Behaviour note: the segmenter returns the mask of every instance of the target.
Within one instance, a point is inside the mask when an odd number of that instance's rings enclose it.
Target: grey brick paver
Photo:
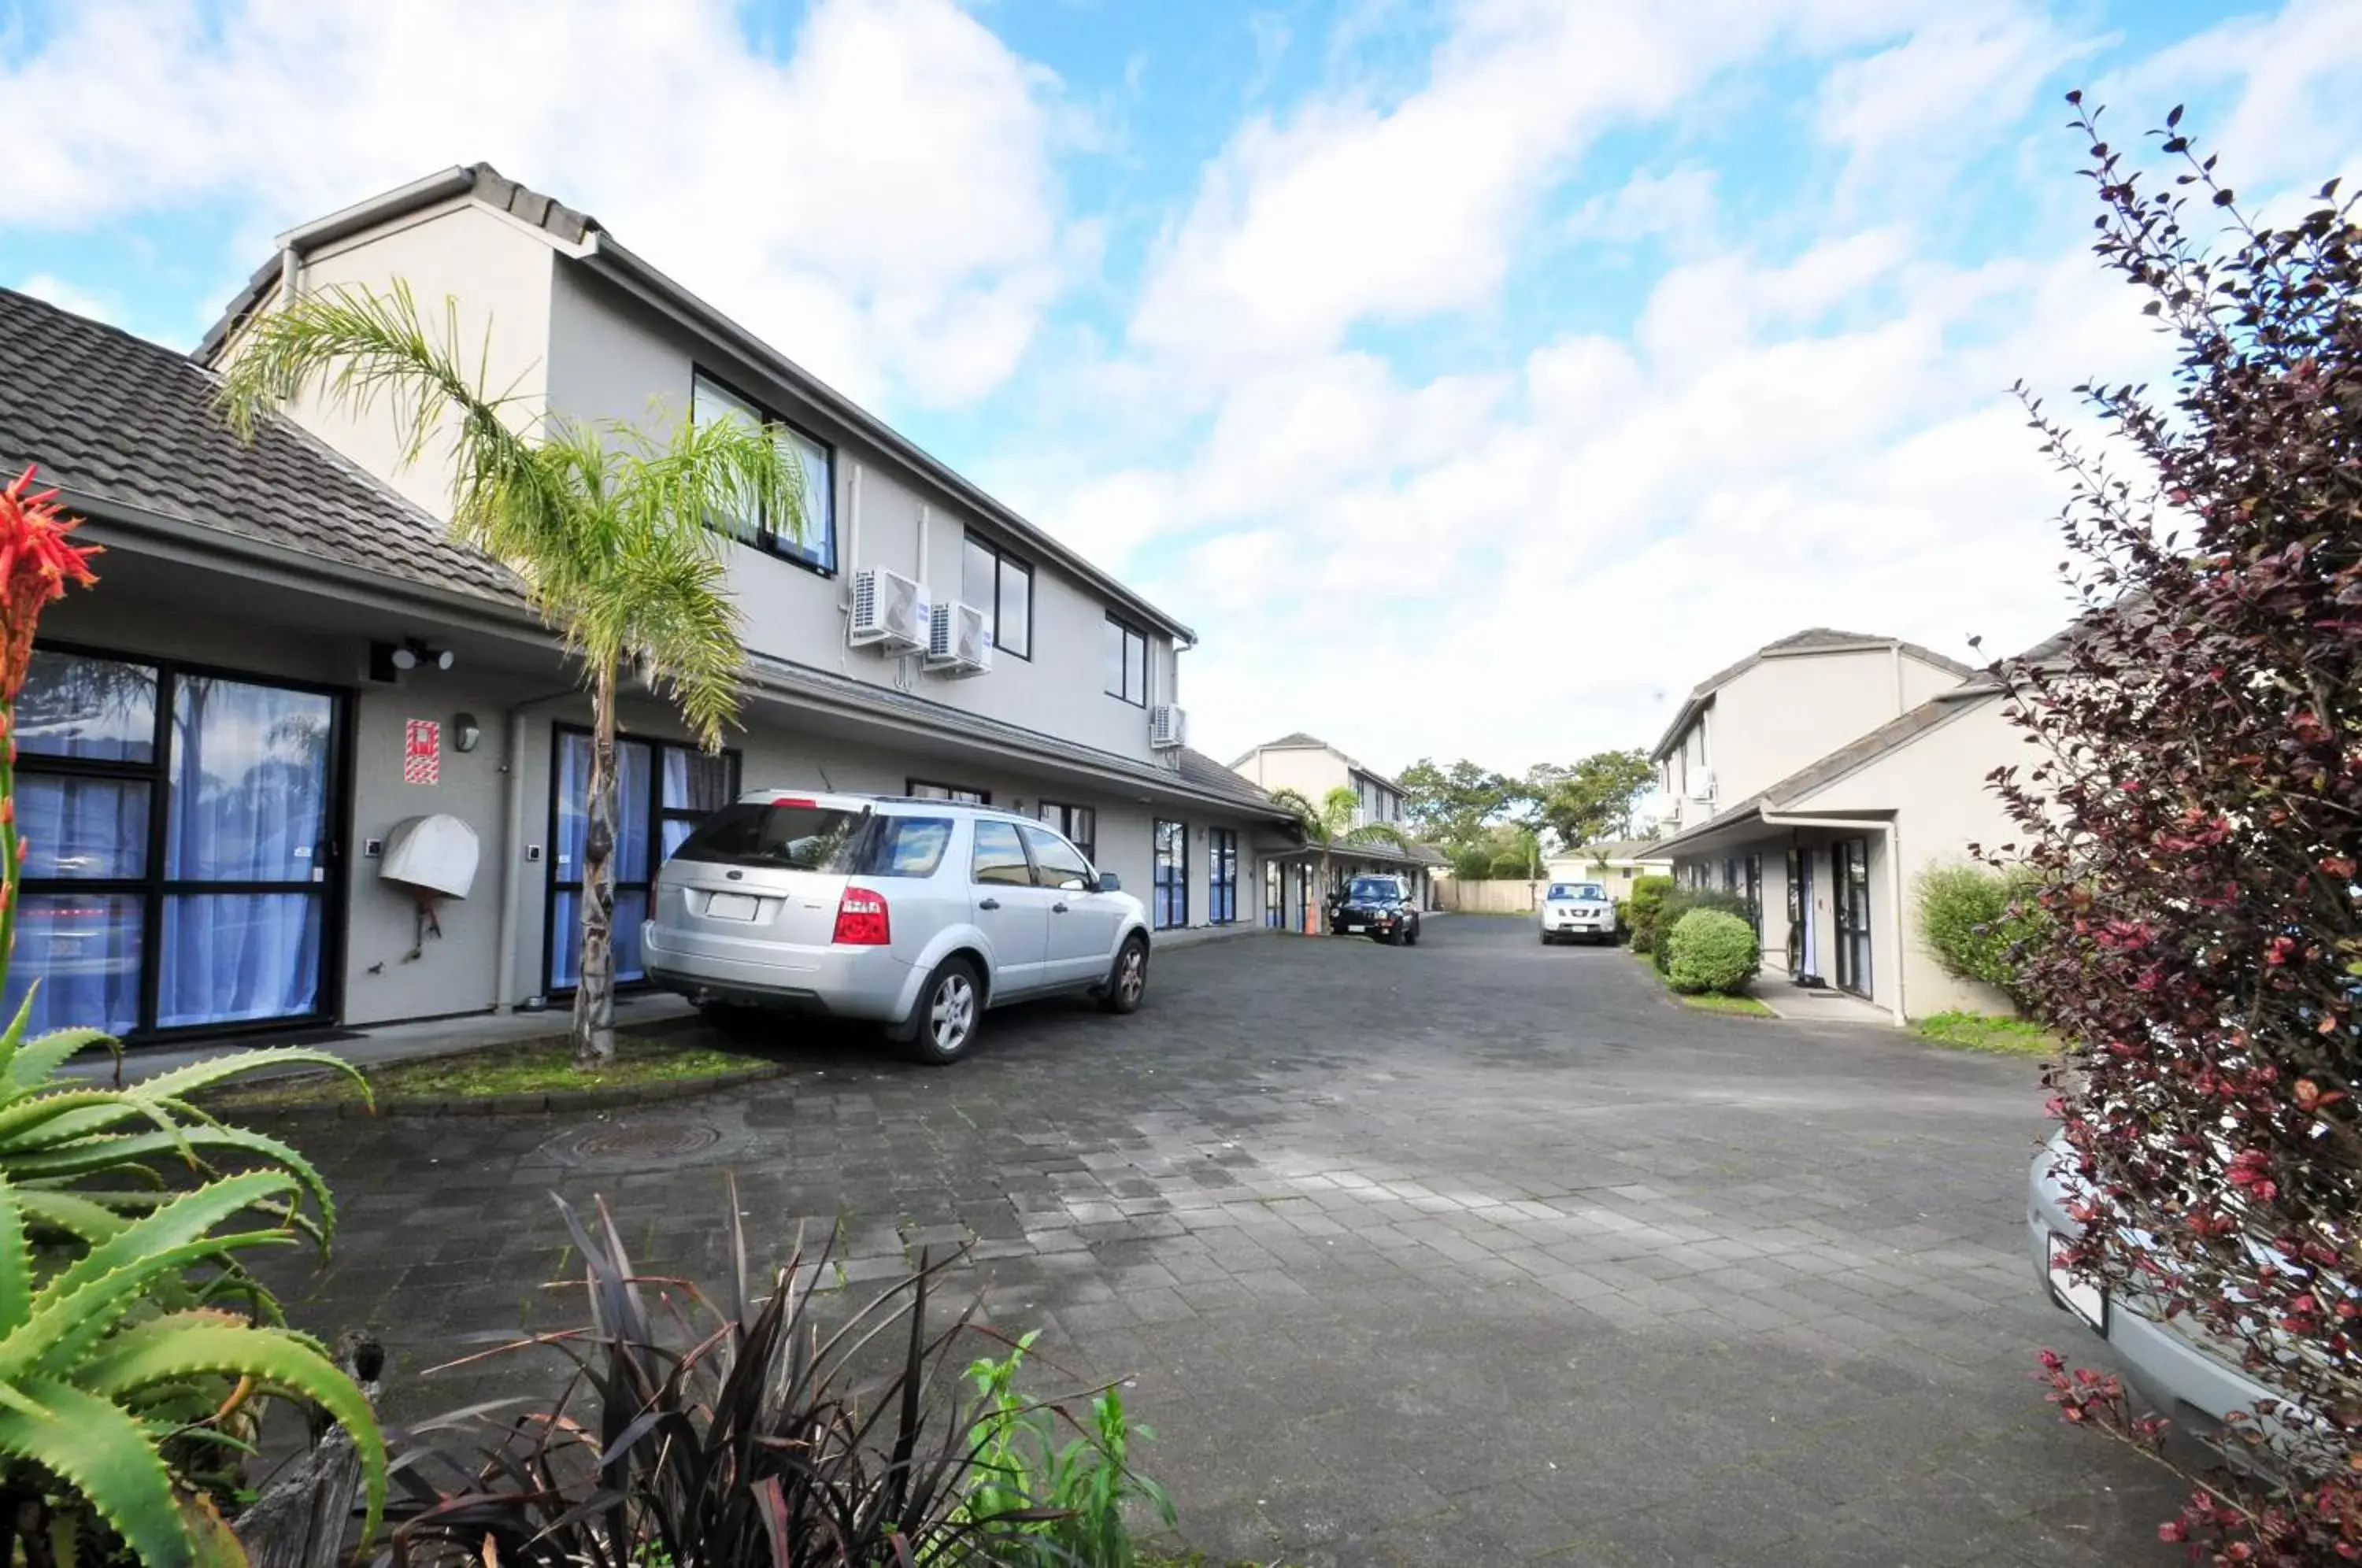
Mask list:
[[[723,1169],[734,1169],[756,1253],[783,1258],[800,1224],[811,1257],[833,1226],[848,1302],[899,1274],[906,1257],[976,1241],[938,1297],[980,1292],[996,1329],[1043,1328],[1040,1365],[1132,1381],[1131,1407],[1164,1436],[1138,1457],[1175,1493],[1190,1543],[1214,1555],[1312,1563],[2166,1562],[2153,1534],[2175,1491],[2116,1447],[2061,1428],[2027,1375],[2036,1346],[2061,1342],[2103,1364],[2106,1353],[2036,1296],[2022,1253],[2022,1192],[2044,1094],[2026,1064],[1924,1049],[1879,1030],[1775,1024],[1682,1012],[1620,952],[1540,950],[1522,922],[1440,920],[1416,950],[1284,938],[1161,955],[1148,1007],[1127,1021],[1062,1003],[996,1012],[976,1059],[940,1073],[902,1066],[848,1032],[793,1027],[789,1077],[616,1119],[706,1124],[732,1142],[732,1164],[577,1169],[547,1153],[565,1122],[476,1118],[293,1127],[336,1183],[345,1219],[330,1269],[291,1283],[296,1318],[315,1330],[375,1325],[412,1369],[579,1313],[548,1191],[606,1194],[642,1259],[692,1273],[718,1264]],[[396,1385],[395,1419],[465,1402],[465,1386]]]

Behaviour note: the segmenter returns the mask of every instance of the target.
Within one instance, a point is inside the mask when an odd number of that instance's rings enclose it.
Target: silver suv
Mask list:
[[[1064,991],[1092,994],[1109,1012],[1133,1012],[1144,994],[1150,943],[1142,906],[1060,836],[1033,820],[941,800],[753,791],[702,821],[661,869],[643,935],[643,960],[651,981],[710,1008],[762,1007],[878,1021],[921,1062],[948,1064],[970,1049],[985,1008]]]

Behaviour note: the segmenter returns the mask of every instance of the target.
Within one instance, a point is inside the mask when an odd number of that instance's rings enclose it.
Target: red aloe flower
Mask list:
[[[0,491],[0,702],[13,702],[25,680],[38,620],[44,606],[61,596],[68,580],[88,587],[96,580],[87,563],[98,547],[74,546],[66,537],[80,524],[55,503],[56,490],[27,495],[36,469],[31,468]]]

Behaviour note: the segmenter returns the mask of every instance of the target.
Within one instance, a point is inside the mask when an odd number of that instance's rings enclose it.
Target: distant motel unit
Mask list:
[[[801,465],[816,504],[803,537],[750,518],[725,547],[749,649],[742,723],[718,756],[701,754],[662,702],[641,691],[624,709],[616,931],[622,982],[639,981],[638,927],[657,866],[706,813],[745,790],[776,786],[980,801],[1048,822],[1144,899],[1161,945],[1263,923],[1266,863],[1296,844],[1264,792],[1187,745],[1177,654],[1195,641],[1187,626],[1043,533],[619,245],[596,222],[478,166],[451,170],[292,232],[192,358],[0,290],[0,468],[37,463],[105,549],[100,586],[52,606],[20,711],[20,812],[31,849],[9,1004],[41,980],[34,1026],[95,1024],[137,1040],[448,1016],[566,997],[577,980],[590,710],[571,665],[502,568],[446,537],[447,472],[399,466],[392,421],[359,425],[301,409],[241,447],[207,403],[246,325],[294,291],[407,282],[424,305],[456,298],[463,342],[490,345],[490,384],[515,381],[529,406],[579,419],[738,415],[764,421]],[[398,823],[438,816],[466,823],[480,846],[471,892],[436,909],[442,936],[424,935],[417,900],[379,874]]]
[[[1329,856],[1329,886],[1319,886],[1322,853],[1316,845],[1264,858],[1263,903],[1267,924],[1297,932],[1319,928],[1328,900],[1358,875],[1375,873],[1399,876],[1408,882],[1419,909],[1435,909],[1434,877],[1447,858],[1431,845],[1413,842],[1406,847],[1372,842],[1337,845]],[[1400,784],[1316,736],[1298,731],[1251,748],[1232,762],[1233,771],[1261,790],[1291,790],[1318,808],[1334,788],[1351,789],[1356,797],[1355,826],[1382,823],[1408,832]]]
[[[1762,946],[1765,981],[1842,990],[1886,1010],[1896,1022],[1956,1009],[2008,1014],[2013,1005],[2001,991],[1946,972],[1921,936],[1918,879],[1927,867],[1970,863],[1972,845],[1999,846],[2020,837],[1987,776],[2024,756],[2023,734],[2005,719],[2006,694],[1993,679],[1919,646],[1892,638],[1815,627],[1772,643],[1708,678],[1690,692],[1654,748],[1666,834],[1647,848],[1686,887],[1722,889],[1747,900]],[[2056,638],[2023,656],[2038,662],[2050,657]]]

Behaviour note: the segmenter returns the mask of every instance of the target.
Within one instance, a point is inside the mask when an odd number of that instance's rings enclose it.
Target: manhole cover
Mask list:
[[[617,1122],[569,1130],[547,1141],[543,1149],[552,1157],[570,1165],[639,1168],[701,1164],[732,1155],[745,1139],[724,1134],[720,1129],[701,1121],[667,1120]]]

